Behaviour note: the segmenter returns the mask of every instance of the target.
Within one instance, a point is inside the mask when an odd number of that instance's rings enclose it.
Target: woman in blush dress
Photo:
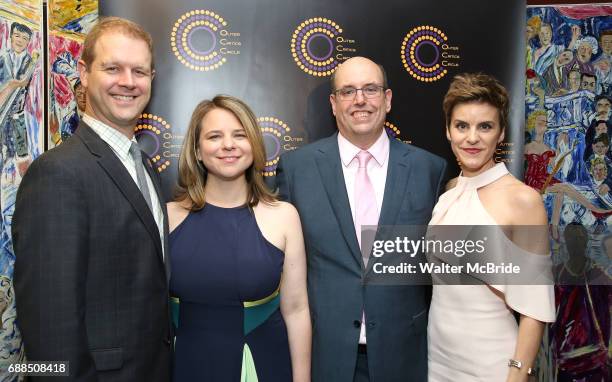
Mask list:
[[[250,382],[255,381],[273,382],[310,381],[311,326],[306,287],[306,265],[304,245],[298,213],[292,205],[279,201],[266,187],[262,174],[265,163],[265,150],[262,135],[253,112],[241,100],[228,96],[216,96],[197,105],[191,119],[179,160],[179,190],[176,200],[168,204],[170,257],[172,272],[170,283],[171,294],[179,299],[175,348],[174,381]]]
[[[551,266],[546,232],[547,218],[540,194],[513,177],[503,163],[495,164],[494,155],[498,144],[502,142],[507,125],[509,104],[507,92],[497,80],[485,74],[463,74],[455,77],[444,99],[443,105],[446,118],[446,134],[453,152],[460,163],[462,171],[454,187],[442,195],[434,209],[430,225],[503,225],[504,234],[501,240],[512,256],[531,257],[533,262],[544,269]],[[545,322],[553,322],[555,318],[553,285],[491,285],[481,283],[477,285],[434,285],[428,326],[429,366],[429,381],[488,381],[526,381],[540,345]],[[544,240],[525,240],[520,226],[543,226]],[[519,323],[515,318],[515,311],[520,317]]]

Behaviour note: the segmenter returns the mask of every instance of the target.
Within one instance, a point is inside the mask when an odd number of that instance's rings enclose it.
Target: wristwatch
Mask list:
[[[522,362],[517,360],[511,359],[509,359],[508,363],[508,367],[514,367],[520,370],[522,368],[523,364]],[[535,376],[535,369],[534,369],[530,367],[527,371],[527,375],[531,376]]]

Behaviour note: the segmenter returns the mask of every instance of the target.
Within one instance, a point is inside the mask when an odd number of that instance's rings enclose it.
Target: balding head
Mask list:
[[[336,70],[332,74],[330,78],[332,93],[339,88],[336,85],[336,80],[338,73],[345,64],[358,63],[370,63],[376,65],[381,73],[382,79],[381,83],[385,89],[388,88],[388,84],[386,72],[382,65],[378,64],[371,60],[367,58],[359,56],[357,56],[348,59],[338,66]]]

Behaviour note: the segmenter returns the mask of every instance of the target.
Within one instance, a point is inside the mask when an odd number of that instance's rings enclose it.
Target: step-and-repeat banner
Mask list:
[[[247,102],[257,115],[264,134],[267,152],[266,176],[273,177],[279,154],[332,134],[336,129],[329,101],[329,75],[346,59],[357,55],[369,57],[385,66],[393,93],[392,111],[387,117],[386,125],[389,132],[398,138],[446,157],[453,166],[454,175],[459,172],[445,137],[442,99],[453,76],[462,72],[483,71],[497,76],[509,89],[512,95],[511,131],[505,144],[500,147],[498,160],[511,161],[516,147],[521,146],[523,125],[524,63],[524,1],[494,2],[484,0],[456,2],[451,0],[429,1],[387,0],[375,3],[365,0],[339,1],[314,0],[299,3],[270,0],[219,0],[203,1],[185,0],[170,2],[163,0],[107,0],[100,3],[100,15],[121,15],[142,24],[154,37],[157,75],[154,81],[153,98],[138,127],[138,138],[161,172],[166,195],[170,196],[175,182],[179,152],[192,110],[200,101],[221,93],[237,96]],[[516,174],[522,171],[522,161],[515,161],[511,167]]]

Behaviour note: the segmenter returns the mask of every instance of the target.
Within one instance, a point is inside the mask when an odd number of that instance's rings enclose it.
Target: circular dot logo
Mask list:
[[[336,37],[342,33],[340,26],[327,18],[318,17],[306,20],[299,25],[295,30],[291,39],[291,53],[295,62],[299,68],[310,75],[322,77],[331,75],[336,68],[340,63],[333,54],[335,47]]]
[[[289,126],[281,120],[273,117],[259,117],[257,120],[263,135],[264,143],[266,151],[266,161],[263,175],[266,177],[271,177],[276,175],[276,169],[281,153],[290,150],[297,148],[295,144],[300,145],[304,138],[294,138],[289,133],[291,130]]]
[[[166,140],[167,133],[170,131],[171,125],[160,117],[152,114],[141,114],[137,123],[135,130],[135,136],[138,141],[141,148],[149,157],[154,168],[160,173],[165,170],[170,166],[170,161],[162,156],[162,149]]]
[[[401,48],[401,57],[403,65],[410,75],[417,80],[424,82],[433,82],[442,78],[447,74],[447,70],[441,64],[441,52],[440,54],[441,45],[445,44],[448,38],[441,30],[432,26],[420,26],[409,31],[403,40]]]
[[[384,125],[387,132],[389,136],[398,140],[406,143],[410,144],[413,142],[410,140],[402,140],[401,137],[401,132],[399,128],[392,123],[387,121],[386,121]]]
[[[208,10],[193,10],[182,15],[176,22],[171,33],[171,48],[178,60],[187,67],[196,71],[208,71],[216,69],[223,65],[228,60],[220,52],[220,46],[219,42],[221,38],[220,31],[227,27],[227,21],[217,14]]]

